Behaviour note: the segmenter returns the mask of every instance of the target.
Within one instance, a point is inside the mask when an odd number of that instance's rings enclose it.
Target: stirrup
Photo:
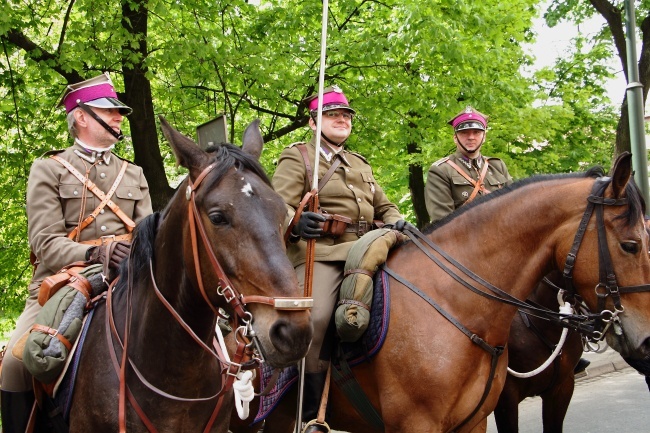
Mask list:
[[[306,423],[303,423],[303,429],[302,427],[301,433],[306,433],[308,428],[311,426],[318,428],[322,428],[316,431],[320,431],[324,433],[329,433],[332,431],[331,430],[329,426],[326,421],[320,422],[316,419],[314,419]]]

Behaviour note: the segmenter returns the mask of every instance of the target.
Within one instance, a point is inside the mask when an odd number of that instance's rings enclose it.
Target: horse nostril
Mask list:
[[[269,335],[272,343],[279,352],[287,353],[304,350],[305,352],[312,336],[311,327],[298,327],[285,320],[279,320],[269,329]]]

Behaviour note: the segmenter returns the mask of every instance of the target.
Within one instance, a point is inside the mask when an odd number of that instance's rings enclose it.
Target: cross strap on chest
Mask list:
[[[66,237],[78,241],[80,232],[88,226],[106,206],[122,221],[126,229],[129,234],[134,230],[135,224],[132,219],[127,216],[111,199],[124,176],[128,163],[127,161],[122,161],[122,166],[119,173],[109,191],[105,193],[96,186],[92,181],[82,174],[67,161],[57,155],[52,155],[51,158],[60,163],[86,187],[90,191],[101,200],[100,204],[76,227]]]
[[[445,162],[453,168],[471,184],[474,188],[468,199],[467,199],[465,203],[469,203],[475,198],[480,190],[484,195],[490,193],[490,191],[486,189],[484,181],[489,165],[488,160],[484,158],[484,162],[485,162],[477,180],[472,179],[469,175],[462,170],[458,165],[449,159]]]

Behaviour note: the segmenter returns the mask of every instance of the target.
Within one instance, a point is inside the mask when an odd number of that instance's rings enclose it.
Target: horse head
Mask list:
[[[596,179],[588,199],[589,203],[574,237],[569,235],[564,243],[565,247],[573,240],[568,255],[565,248],[556,258],[560,270],[564,270],[565,280],[574,285],[591,311],[596,314],[596,334],[605,333],[608,344],[624,357],[634,359],[650,359],[650,296],[645,292],[650,291],[650,262],[648,235],[644,223],[645,203],[632,179],[631,154],[625,153],[620,156],[615,163],[610,176]]]
[[[172,224],[184,224],[175,229],[183,234],[160,242],[169,242],[169,248],[177,248],[184,266],[184,276],[176,280],[188,286],[188,291],[196,300],[181,299],[181,305],[198,304],[196,308],[212,310],[212,332],[220,307],[238,322],[234,325],[235,339],[246,346],[245,351],[263,359],[273,367],[283,367],[295,362],[305,355],[312,337],[312,330],[309,309],[312,300],[302,297],[295,272],[286,255],[282,232],[282,227],[287,211],[283,200],[273,189],[258,160],[262,151],[263,143],[258,120],[251,123],[244,132],[242,148],[227,144],[213,146],[204,152],[197,144],[174,129],[161,116],[161,127],[175,154],[178,162],[189,170],[189,175],[164,213],[163,218],[172,218]],[[210,338],[211,332],[203,336]],[[197,314],[195,309],[189,315]]]

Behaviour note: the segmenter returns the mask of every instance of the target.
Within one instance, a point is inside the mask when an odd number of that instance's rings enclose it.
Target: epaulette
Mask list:
[[[360,154],[355,152],[348,151],[348,153],[357,157],[364,161],[366,164],[370,165],[366,158]]]
[[[304,144],[306,144],[306,142],[294,142],[287,146],[287,148],[291,148],[297,145]]]
[[[51,150],[46,152],[39,157],[40,159],[44,158],[64,152],[65,149],[61,149],[57,150]]]
[[[444,163],[449,160],[450,157],[448,156],[446,156],[433,163],[433,165],[438,166]]]

